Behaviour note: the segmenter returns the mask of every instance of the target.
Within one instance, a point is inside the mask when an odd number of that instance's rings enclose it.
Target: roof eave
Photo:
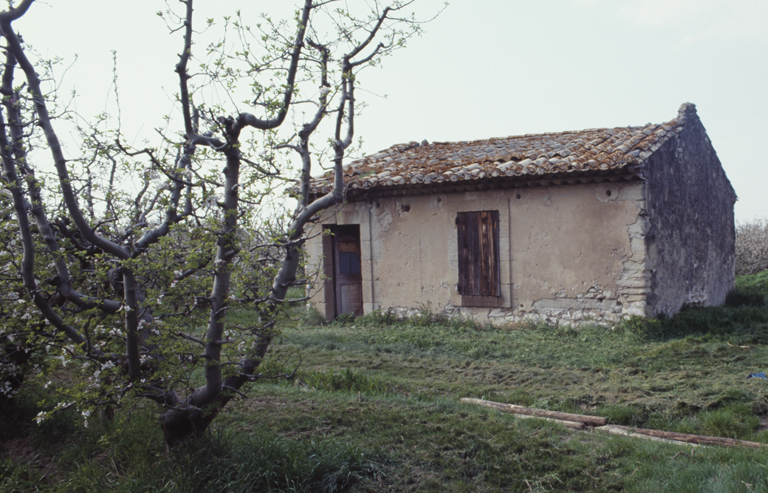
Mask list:
[[[425,183],[411,183],[387,186],[377,186],[369,188],[360,187],[356,188],[345,187],[345,200],[349,202],[355,202],[384,197],[449,193],[458,193],[482,190],[509,189],[544,186],[633,181],[645,180],[642,163],[626,165],[618,169],[600,170],[589,170],[577,172],[567,172],[538,175],[503,176],[469,180],[448,181]],[[314,189],[311,200],[315,200],[324,194]]]

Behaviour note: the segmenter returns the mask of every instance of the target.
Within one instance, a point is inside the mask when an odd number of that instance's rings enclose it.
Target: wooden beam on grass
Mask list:
[[[533,416],[537,417],[546,418],[562,421],[575,422],[582,423],[594,426],[603,426],[607,424],[606,418],[602,417],[565,413],[525,407],[516,405],[496,402],[473,398],[462,398],[461,402],[474,404],[492,408],[519,415]]]
[[[630,433],[634,435],[640,435],[668,440],[672,440],[676,442],[683,442],[688,444],[707,445],[714,445],[734,447],[763,448],[768,446],[768,444],[756,442],[719,437],[686,434],[667,431],[636,428],[625,426],[612,425],[598,428],[595,429],[613,433],[609,428],[624,432],[624,434]]]
[[[667,438],[658,437],[627,430],[626,427],[609,425],[593,428],[597,430],[615,435],[633,438],[638,438],[680,445],[689,445],[693,447],[698,447],[700,444],[675,440]]]
[[[684,444],[696,446],[705,445],[757,448],[766,448],[768,444],[728,438],[687,434],[659,430],[655,430],[616,425],[607,425],[607,418],[558,412],[526,407],[474,398],[462,398],[460,402],[479,405],[511,413],[521,418],[529,418],[536,417],[556,422],[572,429],[583,429],[585,425],[593,425],[594,429],[612,434],[678,444]]]

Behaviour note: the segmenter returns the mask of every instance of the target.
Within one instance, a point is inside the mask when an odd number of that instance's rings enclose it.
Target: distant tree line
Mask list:
[[[755,274],[764,270],[768,270],[768,220],[764,218],[736,225],[736,252],[735,269],[737,275]]]

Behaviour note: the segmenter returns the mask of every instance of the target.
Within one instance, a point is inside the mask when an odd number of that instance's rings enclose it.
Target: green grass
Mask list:
[[[65,413],[39,427],[34,423],[36,391],[33,385],[25,389],[16,408],[4,410],[0,433],[6,452],[0,461],[0,491],[222,491],[631,491],[708,491],[737,492],[768,491],[768,450],[683,446],[584,432],[574,432],[542,420],[526,419],[459,402],[460,397],[476,397],[534,407],[602,416],[616,424],[768,442],[768,380],[746,378],[749,373],[768,370],[768,311],[761,297],[768,293],[768,275],[740,277],[729,307],[689,308],[672,318],[653,320],[632,319],[612,329],[601,327],[560,328],[537,324],[501,329],[462,320],[437,320],[426,312],[404,322],[385,312],[324,325],[298,308],[281,323],[282,334],[271,354],[272,366],[301,356],[302,364],[292,379],[261,382],[253,387],[248,398],[225,410],[207,436],[167,453],[150,405],[139,406],[130,416],[123,410],[113,425],[82,428],[75,413]]]
[[[735,283],[736,291],[748,291],[761,293],[765,296],[768,296],[768,270],[756,274],[750,275],[738,276]]]

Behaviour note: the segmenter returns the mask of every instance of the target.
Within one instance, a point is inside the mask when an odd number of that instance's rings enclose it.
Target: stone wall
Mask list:
[[[684,304],[699,305],[718,305],[723,303],[728,292],[734,284],[735,238],[733,208],[736,196],[692,104],[684,104],[680,110],[679,117],[683,124],[682,130],[649,158],[646,168],[649,228],[646,235],[651,277],[651,291],[648,301],[648,315],[676,313]]]

